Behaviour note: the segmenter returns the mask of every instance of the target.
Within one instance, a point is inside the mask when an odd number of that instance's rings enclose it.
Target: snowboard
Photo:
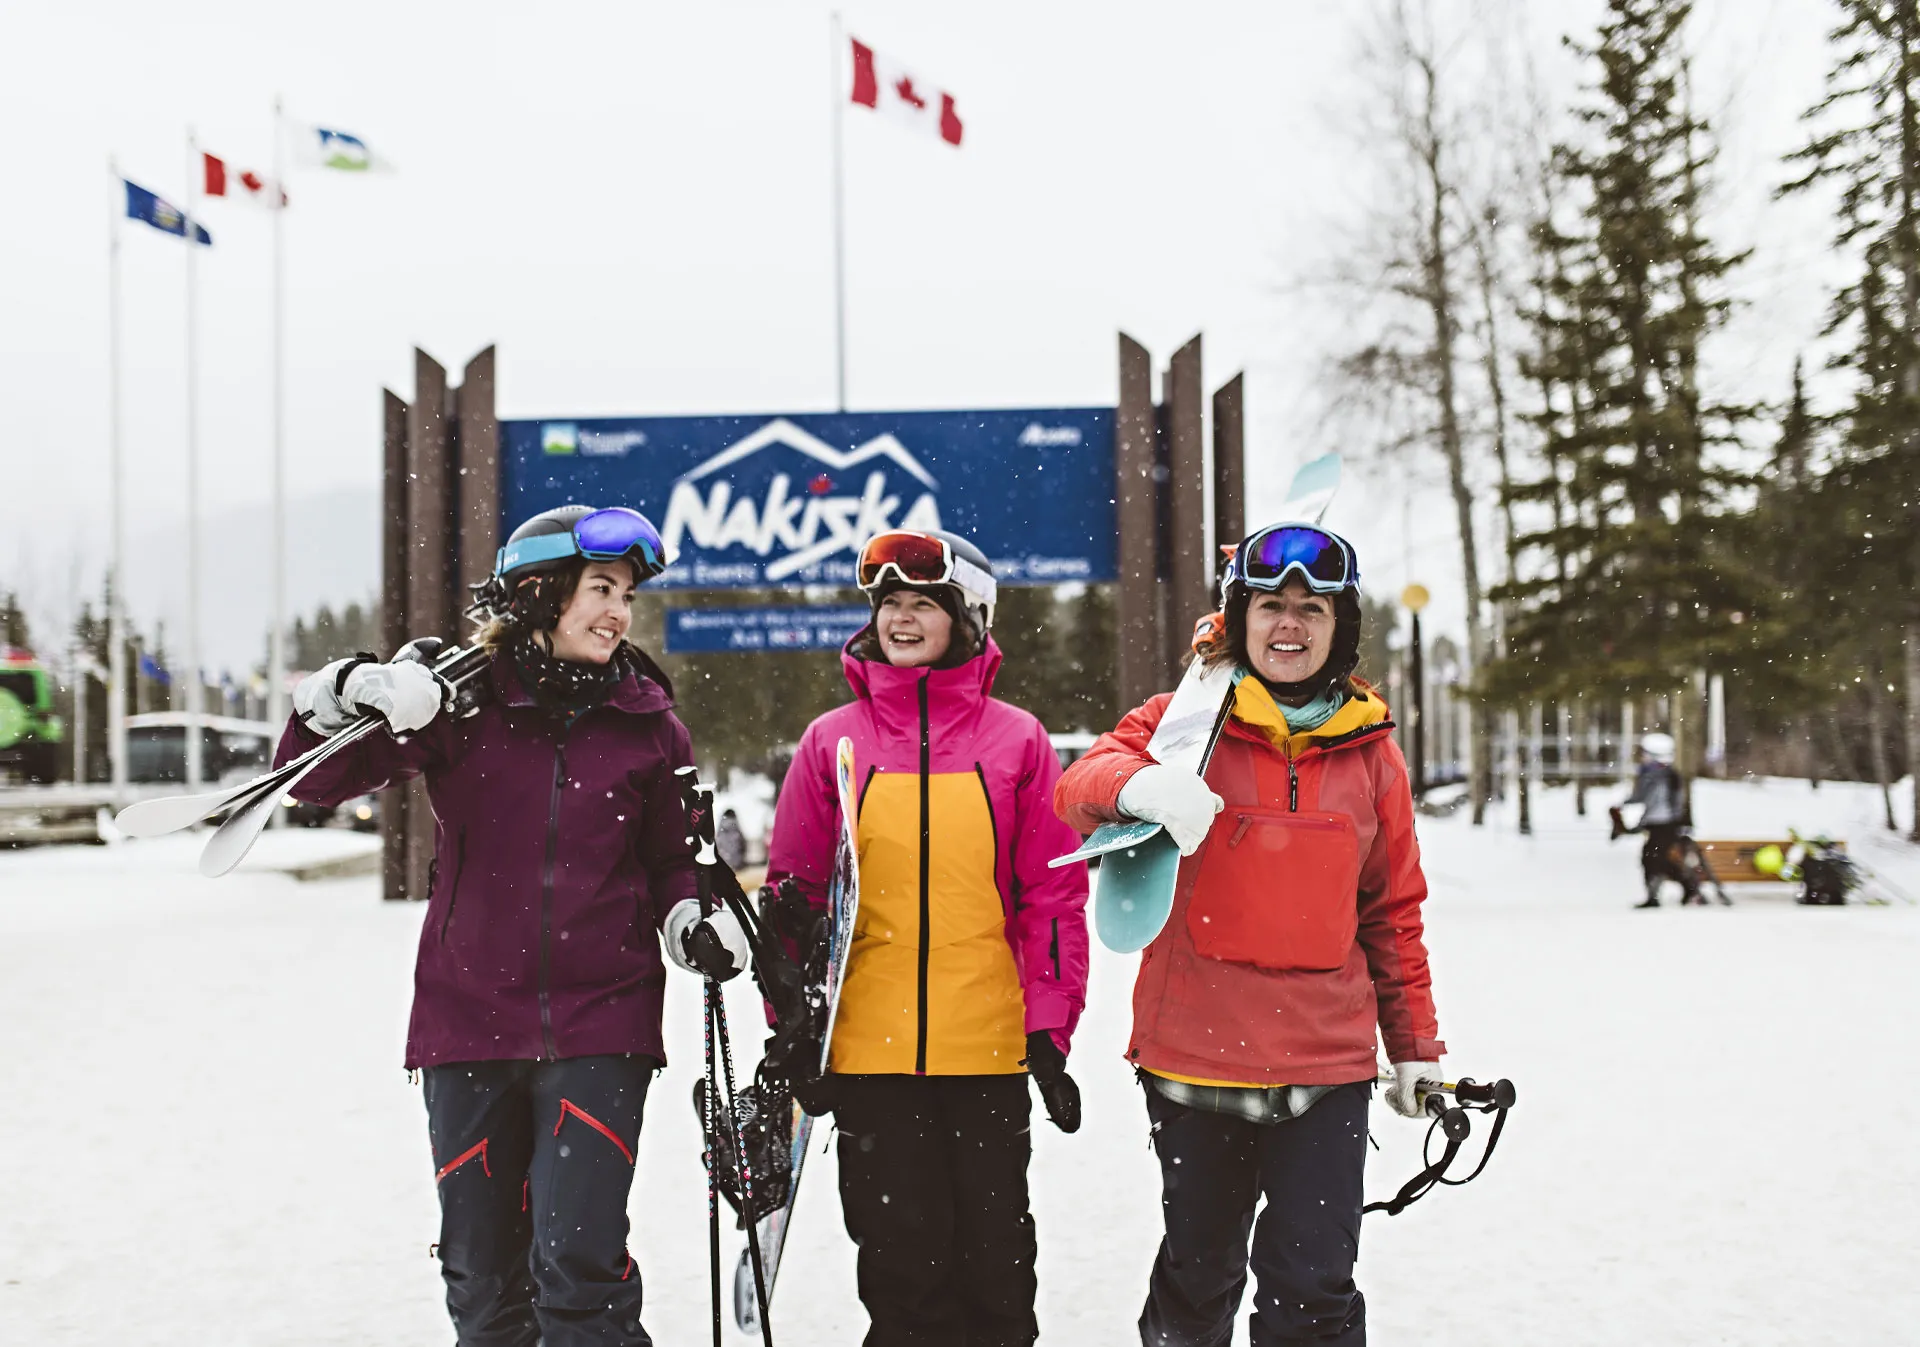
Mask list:
[[[825,980],[819,994],[824,998],[825,1019],[818,1067],[823,1074],[827,1069],[838,1002],[853,937],[859,897],[855,763],[852,739],[842,736],[836,749],[835,780],[841,824],[828,891],[828,951]],[[790,1180],[785,1204],[762,1219],[757,1230],[769,1306],[774,1293],[777,1275],[800,1184],[814,1119],[794,1100],[790,1154]],[[733,1293],[736,1326],[744,1332],[758,1332],[760,1327],[753,1271],[749,1251],[743,1248],[736,1266]]]
[[[1076,851],[1049,861],[1050,867],[1103,858],[1095,898],[1094,929],[1101,942],[1114,952],[1131,953],[1143,949],[1158,936],[1171,912],[1180,860],[1179,850],[1158,822],[1133,821],[1100,825]],[[1230,714],[1238,670],[1232,664],[1209,672],[1198,659],[1190,662],[1146,748],[1155,763],[1203,775]],[[1297,469],[1279,512],[1279,520],[1319,523],[1338,489],[1342,464],[1338,453],[1326,453]],[[1196,637],[1212,624],[1209,616],[1196,625]]]

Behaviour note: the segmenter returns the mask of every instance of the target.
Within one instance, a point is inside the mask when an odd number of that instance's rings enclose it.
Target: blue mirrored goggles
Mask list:
[[[1337,535],[1309,524],[1277,524],[1248,537],[1238,549],[1228,574],[1252,589],[1271,592],[1282,588],[1291,576],[1297,573],[1312,593],[1327,594],[1359,586],[1357,559],[1350,545]]]
[[[577,556],[596,561],[627,561],[636,566],[641,582],[658,575],[673,561],[655,526],[641,512],[625,507],[612,507],[591,512],[576,521],[570,533],[546,534],[509,543],[498,552],[495,575],[503,575],[520,566]]]

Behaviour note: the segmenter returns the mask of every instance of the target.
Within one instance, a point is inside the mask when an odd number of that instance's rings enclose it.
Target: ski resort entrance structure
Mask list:
[[[1155,388],[1153,361],[1145,346],[1120,334],[1118,406],[694,417],[496,419],[494,347],[471,358],[455,385],[439,362],[416,348],[412,399],[383,390],[382,642],[389,652],[415,636],[463,639],[470,588],[487,579],[505,532],[519,519],[569,501],[630,504],[651,516],[681,559],[654,584],[672,592],[793,586],[814,591],[850,586],[858,545],[872,532],[891,527],[947,527],[966,533],[989,555],[1001,585],[1116,584],[1119,693],[1129,706],[1176,682],[1195,616],[1211,609],[1217,545],[1244,533],[1243,379],[1238,374],[1206,398],[1199,335],[1175,352]],[[668,609],[667,651],[817,649],[843,641],[865,616],[845,604],[766,608]],[[428,896],[434,825],[422,782],[390,792],[382,815],[384,895],[396,899]]]

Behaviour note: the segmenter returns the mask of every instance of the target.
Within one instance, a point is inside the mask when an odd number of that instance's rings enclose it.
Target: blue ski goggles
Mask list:
[[[642,582],[662,573],[674,560],[654,525],[641,512],[625,507],[609,507],[582,516],[568,533],[545,534],[508,543],[497,555],[495,575],[504,575],[521,566],[578,556],[591,560],[608,562],[624,560],[634,565]]]
[[[1251,589],[1267,592],[1279,590],[1296,573],[1313,594],[1330,594],[1358,586],[1360,578],[1356,556],[1351,546],[1340,536],[1314,526],[1300,523],[1280,523],[1255,533],[1240,544],[1228,572],[1229,581],[1237,579]]]

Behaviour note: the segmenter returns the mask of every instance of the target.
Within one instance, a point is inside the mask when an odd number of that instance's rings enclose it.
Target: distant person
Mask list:
[[[292,759],[372,710],[398,735],[372,735],[330,757],[297,787],[300,797],[328,804],[422,776],[437,820],[435,856],[419,945],[405,1065],[422,1076],[441,1226],[436,1248],[458,1342],[466,1347],[646,1347],[640,1273],[628,1251],[628,1204],[647,1089],[664,1062],[662,930],[676,963],[695,957],[676,937],[691,932],[736,952],[732,973],[745,966],[745,940],[730,915],[701,919],[678,770],[695,761],[666,676],[627,640],[635,588],[664,569],[664,549],[652,524],[634,510],[567,506],[535,516],[513,532],[480,599],[494,614],[476,641],[491,654],[483,703],[471,716],[442,715],[444,684],[421,663],[339,659],[299,683],[278,760]]]
[[[990,635],[997,588],[985,555],[955,533],[899,530],[878,534],[863,546],[855,574],[874,615],[841,654],[853,700],[813,720],[801,739],[776,810],[769,855],[769,882],[790,876],[808,901],[823,906],[841,826],[835,781],[837,741],[853,740],[860,881],[858,914],[819,1101],[836,1114],[842,1218],[857,1248],[857,1291],[870,1319],[864,1347],[1028,1347],[1036,1341],[1036,1230],[1029,1202],[1032,1113],[1029,1078],[1059,1130],[1078,1129],[1081,1099],[1065,1065],[1088,982],[1087,867],[1047,865],[1079,842],[1049,807],[1060,764],[1037,718],[989,695],[1003,655]]]
[[[746,840],[735,809],[729,808],[723,811],[716,824],[715,844],[719,859],[731,869],[737,871],[744,866],[746,858]]]
[[[1674,854],[1690,821],[1684,780],[1674,765],[1676,746],[1672,735],[1652,731],[1641,738],[1638,748],[1639,763],[1631,795],[1610,810],[1615,837],[1641,831],[1647,835],[1641,854],[1645,895],[1638,908],[1660,907],[1659,892],[1664,880],[1672,879],[1683,885],[1682,905],[1705,902],[1695,878],[1680,865]],[[1634,804],[1642,805],[1641,816],[1630,829],[1624,822],[1623,809]]]

